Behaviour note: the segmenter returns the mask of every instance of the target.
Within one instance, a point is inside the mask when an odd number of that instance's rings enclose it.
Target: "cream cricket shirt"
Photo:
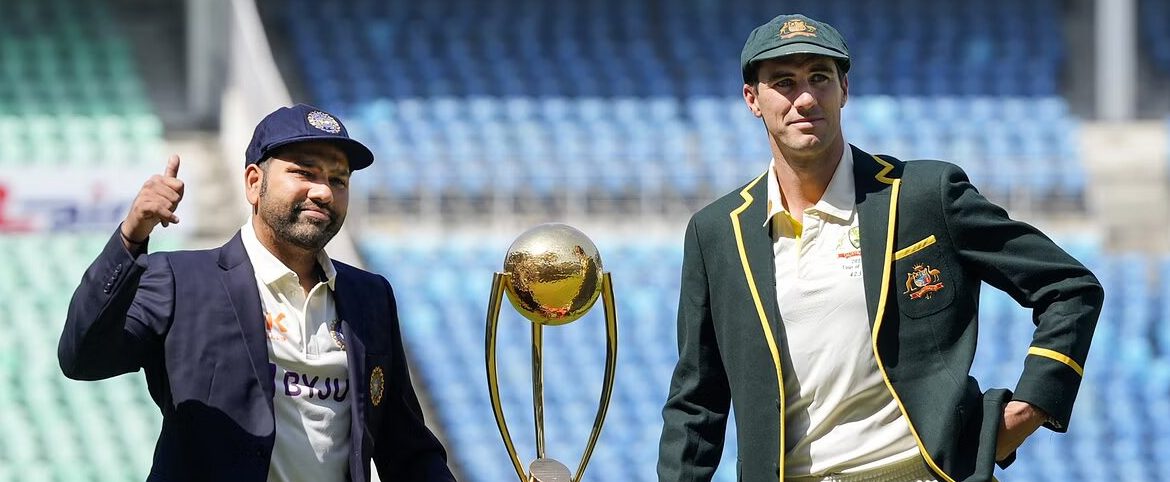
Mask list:
[[[784,389],[786,396],[786,477],[862,471],[917,456],[918,448],[908,426],[883,381],[874,358],[864,290],[851,148],[847,148],[821,201],[803,212],[803,223],[797,223],[785,208],[773,161],[768,170],[768,219],[771,225],[776,273],[776,293],[786,336]]]
[[[317,283],[306,297],[295,273],[280,261],[259,242],[249,221],[240,229],[243,244],[254,269],[265,317],[269,359],[275,387],[274,404],[276,432],[268,478],[272,482],[339,482],[348,480],[348,459],[351,415],[346,352],[340,334],[333,294],[336,272],[329,257],[322,251],[317,258],[327,281]]]

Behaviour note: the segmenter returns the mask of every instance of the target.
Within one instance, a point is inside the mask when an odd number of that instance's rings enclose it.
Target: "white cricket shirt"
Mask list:
[[[899,409],[885,385],[874,358],[862,274],[860,244],[851,148],[847,146],[823,198],[803,212],[803,223],[797,223],[784,206],[781,190],[772,163],[767,174],[768,212],[766,223],[771,222],[776,278],[776,292],[786,337],[782,354],[785,359],[784,386],[786,398],[786,477],[863,471],[919,455],[917,445]]]
[[[347,376],[348,365],[335,306],[333,291],[337,272],[324,250],[317,259],[326,280],[315,285],[306,296],[296,275],[260,243],[249,220],[241,229],[241,238],[254,270],[265,316],[268,351],[275,386],[274,403],[276,434],[268,476],[269,482],[340,482],[348,480],[348,453],[350,449],[351,395]]]

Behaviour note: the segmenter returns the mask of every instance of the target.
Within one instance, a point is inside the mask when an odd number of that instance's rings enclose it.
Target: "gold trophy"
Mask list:
[[[610,273],[602,271],[602,264],[597,248],[585,234],[570,226],[562,224],[543,224],[526,231],[517,238],[508,250],[502,272],[495,273],[488,307],[486,333],[486,362],[489,393],[497,425],[520,482],[580,482],[601,431],[612,394],[617,351],[617,322]],[[543,326],[567,324],[578,319],[592,307],[600,293],[602,297],[606,321],[607,351],[602,391],[591,433],[574,476],[561,462],[546,457],[544,431],[543,376],[542,356]],[[532,323],[532,375],[535,431],[537,456],[526,473],[517,454],[504,418],[497,377],[496,342],[502,294],[506,291],[511,304]]]

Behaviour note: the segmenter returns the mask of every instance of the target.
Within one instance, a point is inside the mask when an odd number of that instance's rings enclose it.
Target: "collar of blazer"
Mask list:
[[[862,271],[870,323],[873,330],[875,345],[889,290],[898,195],[904,163],[893,158],[874,156],[850,145],[853,150],[856,199],[861,237]],[[730,212],[731,225],[743,271],[757,316],[774,364],[779,398],[781,402],[780,413],[784,413],[785,395],[781,360],[778,340],[783,338],[783,330],[774,288],[775,274],[774,257],[768,225],[750,221],[763,218],[766,214],[767,187],[764,173],[748,184],[739,192],[744,202]],[[785,461],[784,440],[786,430],[784,417],[780,417],[779,470],[783,473]]]
[[[888,275],[883,268],[889,264],[885,255],[893,248],[891,227],[896,215],[896,186],[900,183],[904,167],[904,162],[887,156],[874,156],[850,145],[853,150],[856,200],[858,211],[863,262],[863,277],[866,288],[867,305],[871,323],[876,319],[881,286],[888,285]],[[741,256],[744,272],[750,283],[753,296],[760,298],[757,308],[759,316],[771,315],[778,320],[778,309],[772,289],[775,274],[771,235],[767,227],[750,221],[764,218],[766,214],[767,187],[764,173],[739,191],[744,202],[730,213],[733,230]]]

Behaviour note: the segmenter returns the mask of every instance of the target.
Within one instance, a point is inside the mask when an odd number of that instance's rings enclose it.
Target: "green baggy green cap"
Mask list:
[[[741,68],[745,83],[753,83],[755,79],[748,78],[754,71],[752,64],[759,61],[797,54],[810,54],[828,56],[837,60],[844,74],[848,72],[850,64],[847,45],[840,33],[830,25],[799,14],[784,14],[776,17],[767,23],[754,29],[749,36],[741,53]]]

